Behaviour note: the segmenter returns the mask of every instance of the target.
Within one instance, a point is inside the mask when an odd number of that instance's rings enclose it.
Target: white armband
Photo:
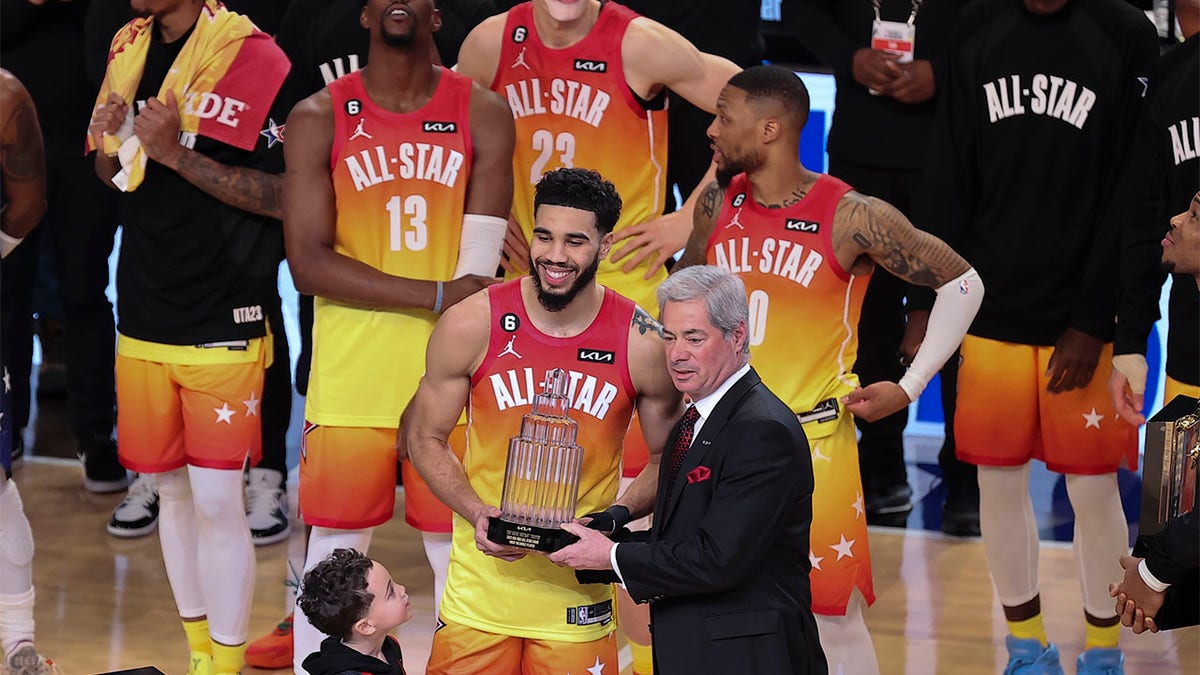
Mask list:
[[[466,214],[463,218],[459,252],[457,264],[453,277],[456,279],[469,274],[491,277],[495,276],[500,263],[502,247],[508,223],[506,218],[477,214]]]
[[[0,231],[0,258],[4,258],[22,242],[24,238],[17,238]]]
[[[1161,593],[1171,586],[1171,584],[1160,581],[1149,569],[1145,559],[1142,559],[1139,563],[1137,568],[1139,575],[1147,586],[1153,591]]]
[[[960,345],[980,307],[984,293],[983,283],[975,269],[971,268],[965,273],[936,289],[936,298],[931,310],[925,337],[905,375],[899,380],[899,385],[912,401],[916,401],[928,383]]]

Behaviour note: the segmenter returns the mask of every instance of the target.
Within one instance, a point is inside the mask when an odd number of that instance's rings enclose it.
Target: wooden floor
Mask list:
[[[95,496],[82,490],[79,467],[60,462],[29,461],[16,474],[36,538],[37,646],[71,675],[154,665],[169,675],[186,672],[186,647],[168,587],[156,535],[134,540],[117,540],[105,533],[104,522],[121,496]],[[1005,660],[1003,619],[992,591],[980,543],[903,530],[873,529],[870,536],[878,601],[867,613],[882,673],[943,674],[999,673]],[[375,533],[371,554],[389,567],[395,579],[408,585],[416,617],[399,631],[411,675],[421,675],[432,635],[432,583],[419,538],[399,517]],[[1069,546],[1047,545],[1042,550],[1043,605],[1050,638],[1059,644],[1067,672],[1072,674],[1074,659],[1082,649],[1084,633],[1075,567]],[[1194,628],[1151,635],[1121,637],[1129,675],[1200,673],[1200,631]],[[258,580],[251,624],[252,638],[269,630],[283,616],[285,589],[282,582],[288,546],[280,544],[257,549]],[[263,672],[247,668],[244,674]]]

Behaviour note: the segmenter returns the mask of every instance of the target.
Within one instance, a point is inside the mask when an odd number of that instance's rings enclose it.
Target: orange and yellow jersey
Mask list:
[[[472,376],[468,410],[468,441],[463,463],[472,488],[486,504],[500,505],[510,437],[518,435],[523,416],[531,411],[532,397],[550,369],[563,368],[568,374],[569,415],[578,423],[577,442],[584,452],[576,516],[608,508],[617,494],[624,437],[628,428],[637,396],[628,371],[628,337],[635,304],[608,288],[597,317],[583,333],[571,338],[553,338],[537,330],[528,317],[521,294],[521,279],[489,287],[490,333],[487,355]],[[580,585],[571,569],[558,566],[537,553],[511,563],[481,554],[474,544],[474,524],[455,514],[452,552],[441,614],[448,621],[488,632],[532,639],[584,642],[602,638],[614,629],[612,586],[600,584]]]
[[[833,429],[838,398],[852,391],[859,383],[853,371],[858,345],[857,328],[869,276],[859,277],[847,273],[835,258],[831,236],[835,209],[840,199],[852,188],[828,174],[820,176],[807,195],[788,208],[766,208],[755,202],[745,173],[733,177],[707,247],[707,261],[740,276],[747,288],[750,314],[749,335],[752,362],[770,389],[801,416],[834,399],[831,410],[804,425],[811,439]]]
[[[593,169],[614,184],[624,203],[615,231],[661,216],[666,199],[667,109],[651,110],[630,88],[625,77],[620,47],[629,22],[639,15],[615,2],[603,2],[596,22],[586,36],[574,45],[560,49],[549,48],[540,41],[533,19],[531,2],[515,6],[508,12],[498,69],[490,88],[506,98],[514,116],[517,142],[514,157],[514,196],[512,212],[529,240],[534,228],[534,187],[545,171],[574,166]],[[667,276],[664,269],[652,280],[643,280],[648,262],[628,275],[605,259],[599,269],[598,282],[646,307],[657,307],[654,291]]]
[[[372,102],[357,71],[329,84],[335,120],[331,167],[336,202],[335,250],[390,275],[423,280],[450,280],[456,266],[472,156],[469,116],[471,80],[443,68],[434,95],[421,109],[403,114],[387,111]],[[424,370],[425,348],[437,317],[431,310],[368,308],[319,297],[315,301],[312,372],[305,419],[319,425],[395,428]]]

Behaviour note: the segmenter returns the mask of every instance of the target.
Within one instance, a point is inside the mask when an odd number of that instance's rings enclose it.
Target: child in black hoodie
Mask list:
[[[385,567],[355,550],[343,548],[337,550],[305,574],[297,602],[314,627],[329,636],[322,642],[320,651],[310,654],[303,662],[304,669],[312,675],[340,675],[366,673],[389,675],[405,675],[400,643],[388,632],[411,618],[411,607],[405,587],[394,583]]]

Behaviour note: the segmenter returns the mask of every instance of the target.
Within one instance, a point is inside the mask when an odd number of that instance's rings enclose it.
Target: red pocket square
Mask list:
[[[711,478],[711,471],[708,467],[702,466],[698,466],[687,474],[687,480],[688,484],[701,482]]]

